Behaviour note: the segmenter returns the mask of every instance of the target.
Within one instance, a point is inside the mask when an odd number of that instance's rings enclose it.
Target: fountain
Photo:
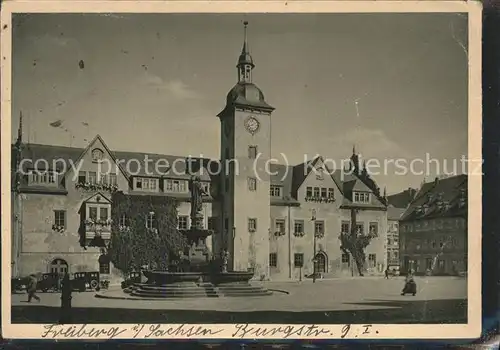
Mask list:
[[[211,235],[211,231],[203,228],[202,199],[206,193],[202,187],[199,177],[193,176],[190,181],[189,186],[191,193],[191,227],[185,233],[190,247],[185,260],[187,263],[183,265],[178,264],[169,268],[169,271],[147,270],[142,272],[147,279],[147,283],[137,283],[123,291],[131,296],[139,298],[164,298],[213,297],[225,296],[229,297],[269,295],[273,293],[259,286],[253,286],[249,282],[253,276],[253,272],[241,271],[228,271],[228,265],[229,253],[224,249],[219,259],[209,259],[211,253],[206,245],[206,238]]]

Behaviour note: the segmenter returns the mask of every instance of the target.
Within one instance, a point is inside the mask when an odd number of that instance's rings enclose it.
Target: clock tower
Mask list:
[[[252,81],[252,74],[255,67],[247,44],[247,28],[248,22],[244,22],[244,40],[243,47],[236,66],[238,80],[236,84],[229,92],[224,110],[218,114],[221,124],[221,154],[222,170],[220,188],[220,245],[229,252],[228,271],[244,271],[251,268],[255,271],[255,277],[269,276],[269,235],[271,224],[270,199],[270,171],[269,167],[271,156],[271,114],[275,108],[266,103],[263,93]]]

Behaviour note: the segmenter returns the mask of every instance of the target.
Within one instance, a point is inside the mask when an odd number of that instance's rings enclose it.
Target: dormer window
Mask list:
[[[152,178],[135,178],[135,185],[134,189],[136,190],[143,191],[147,191],[154,192],[158,191],[158,179]]]
[[[104,154],[104,153],[101,149],[95,148],[97,149],[93,149],[91,154],[92,158],[92,161],[97,163],[98,162],[102,161]]]
[[[356,203],[369,203],[370,201],[370,193],[364,192],[354,192],[353,195],[353,202]]]
[[[54,185],[58,183],[57,178],[59,174],[60,173],[58,173],[54,171],[44,170],[30,170],[29,173],[28,178],[30,186],[31,185]]]
[[[165,182],[165,192],[183,193],[187,192],[187,188],[186,181],[184,180],[180,180],[166,179]]]

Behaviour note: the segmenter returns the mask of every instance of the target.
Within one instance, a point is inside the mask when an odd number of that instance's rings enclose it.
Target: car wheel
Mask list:
[[[91,280],[90,283],[90,288],[93,289],[97,289],[99,285],[97,280]]]

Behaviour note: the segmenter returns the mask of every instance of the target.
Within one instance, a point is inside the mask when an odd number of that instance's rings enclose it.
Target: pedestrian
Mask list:
[[[39,298],[36,294],[37,286],[37,281],[38,283],[36,276],[33,274],[32,273],[29,277],[27,285],[28,301],[29,304],[33,298],[39,302],[40,302],[40,296]]]
[[[61,288],[61,303],[60,318],[59,323],[64,324],[71,323],[72,317],[71,305],[72,295],[72,286],[70,278],[68,273],[66,272],[63,278]]]
[[[389,270],[388,266],[385,270],[385,278],[388,279],[389,279]]]

